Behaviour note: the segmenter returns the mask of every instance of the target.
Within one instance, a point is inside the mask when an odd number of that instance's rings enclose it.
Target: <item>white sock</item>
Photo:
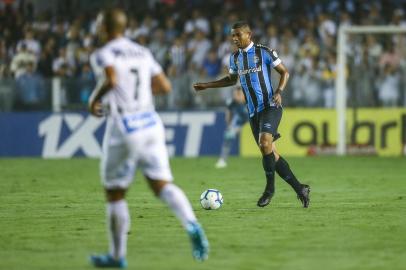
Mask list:
[[[192,222],[196,222],[197,220],[190,203],[183,191],[178,187],[172,183],[168,183],[161,189],[160,196],[161,200],[165,202],[172,210],[176,216],[181,222],[184,228],[187,228],[188,223]]]
[[[109,235],[110,247],[110,254],[116,259],[125,257],[127,249],[127,237],[130,227],[130,217],[127,203],[124,199],[114,202],[109,202],[107,205],[107,223]]]

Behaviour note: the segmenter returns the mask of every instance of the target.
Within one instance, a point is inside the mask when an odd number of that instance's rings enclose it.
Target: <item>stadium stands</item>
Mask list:
[[[249,21],[253,28],[254,40],[277,50],[292,76],[285,98],[285,106],[302,107],[334,107],[334,84],[336,60],[336,38],[339,25],[381,25],[385,24],[406,25],[405,1],[386,1],[312,1],[305,5],[300,1],[249,1],[187,1],[137,1],[137,8],[132,1],[119,1],[128,11],[130,20],[126,35],[139,43],[149,47],[169,75],[174,86],[174,92],[167,97],[156,99],[158,109],[210,108],[222,105],[230,93],[227,89],[206,95],[194,95],[191,85],[193,81],[220,76],[228,71],[228,57],[234,49],[229,40],[230,25],[237,20],[244,19]],[[0,4],[0,98],[0,111],[32,109],[50,109],[52,78],[60,78],[64,91],[64,107],[69,109],[84,108],[94,83],[94,78],[89,65],[89,56],[97,47],[95,21],[98,9],[105,2],[101,1],[98,7],[96,1],[71,1],[59,0],[49,7],[24,1],[8,1]],[[348,54],[354,63],[349,81],[358,91],[360,106],[405,106],[405,60],[399,57],[398,44],[389,39],[381,39],[371,35],[365,35]],[[33,99],[27,86],[33,88],[31,81],[45,89],[36,89],[35,104],[29,104]],[[374,69],[364,69],[373,62],[379,63]],[[387,89],[379,94],[376,89]],[[19,78],[29,72],[34,74]]]

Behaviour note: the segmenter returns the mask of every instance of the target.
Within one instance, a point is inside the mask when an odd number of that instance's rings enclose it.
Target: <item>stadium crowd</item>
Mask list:
[[[170,77],[174,87],[173,93],[157,100],[158,109],[201,108],[221,106],[231,93],[228,89],[196,95],[192,89],[192,82],[219,77],[228,71],[230,53],[234,50],[229,37],[230,27],[235,21],[245,19],[252,25],[254,40],[267,46],[277,49],[282,60],[292,75],[284,101],[286,106],[307,107],[334,107],[334,83],[336,72],[336,42],[339,25],[406,25],[406,2],[399,0],[334,0],[328,1],[256,0],[165,0],[145,1],[118,1],[128,11],[129,21],[126,36],[149,48]],[[60,78],[65,94],[64,103],[67,108],[74,106],[84,108],[95,82],[88,57],[97,47],[96,18],[98,9],[86,7],[86,1],[58,1],[58,10],[39,10],[29,1],[0,1],[0,110],[21,110],[50,108],[52,78]],[[357,35],[349,40],[350,48],[347,53],[349,61],[348,71],[349,101],[358,106],[406,106],[406,91],[405,34],[401,36],[373,35]]]

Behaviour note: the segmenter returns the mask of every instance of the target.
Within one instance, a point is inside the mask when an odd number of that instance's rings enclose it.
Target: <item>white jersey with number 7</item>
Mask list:
[[[104,68],[110,66],[114,68],[117,78],[117,86],[106,94],[103,98],[102,103],[109,106],[111,115],[121,111],[127,112],[146,111],[154,110],[153,100],[151,86],[151,78],[156,75],[162,72],[161,66],[157,63],[148,49],[126,38],[122,37],[111,41],[91,55],[91,61],[92,67],[99,81],[103,80],[104,72]]]

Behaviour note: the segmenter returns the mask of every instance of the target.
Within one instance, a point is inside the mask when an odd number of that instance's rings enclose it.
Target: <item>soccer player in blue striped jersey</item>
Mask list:
[[[305,209],[309,206],[310,199],[309,194],[311,189],[308,185],[300,183],[295,176],[286,160],[277,152],[275,142],[280,136],[277,130],[282,116],[282,94],[289,78],[289,72],[283,64],[276,51],[260,44],[256,44],[251,40],[252,32],[247,22],[238,22],[233,25],[231,32],[233,43],[239,48],[230,57],[230,69],[228,75],[218,80],[204,83],[195,83],[194,87],[196,91],[200,91],[210,88],[217,88],[236,85],[238,77],[243,90],[249,115],[249,122],[256,142],[259,147],[262,154],[262,162],[266,178],[266,185],[263,193],[256,204],[260,207],[264,207],[270,203],[275,191],[275,171],[293,188]],[[276,91],[272,88],[271,75],[271,69],[275,69],[280,75],[279,82]]]

